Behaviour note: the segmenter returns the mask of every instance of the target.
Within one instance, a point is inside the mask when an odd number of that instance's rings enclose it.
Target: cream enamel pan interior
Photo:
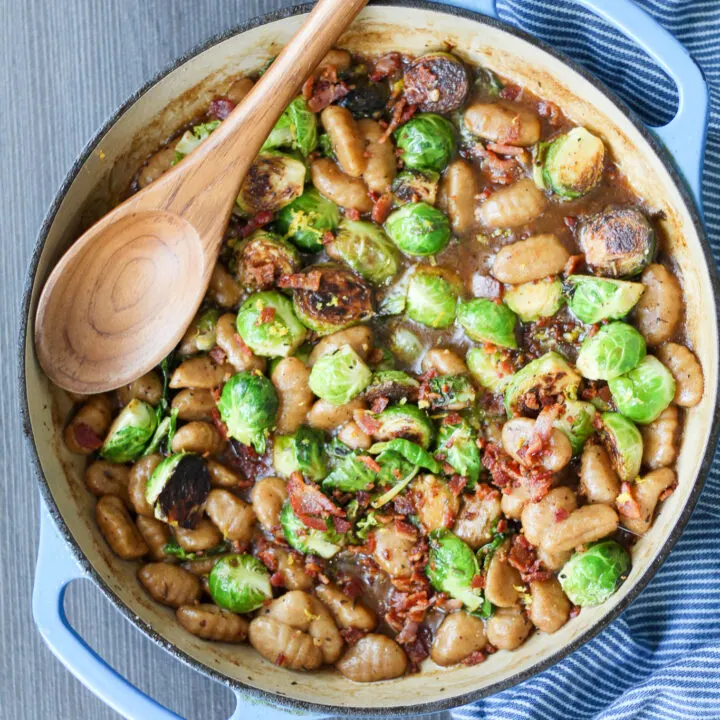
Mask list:
[[[650,578],[689,515],[700,486],[706,449],[712,439],[718,376],[718,330],[713,281],[695,213],[666,161],[662,161],[643,130],[595,83],[553,54],[498,25],[448,8],[410,3],[403,6],[374,4],[365,10],[340,44],[350,50],[378,54],[395,49],[416,55],[448,44],[466,60],[486,66],[561,106],[571,119],[601,136],[635,189],[653,209],[664,213],[663,242],[675,258],[687,299],[688,340],[702,363],[706,384],[703,402],[687,413],[685,436],[678,463],[679,486],[664,506],[652,530],[636,545],[630,577],[606,605],[587,609],[553,636],[536,634],[516,652],[498,652],[481,665],[445,670],[427,661],[423,673],[382,684],[354,685],[335,672],[291,673],[267,663],[251,647],[208,644],[184,632],[170,611],[151,601],[135,580],[136,564],[121,561],[110,553],[94,523],[94,500],[83,485],[83,462],[63,451],[61,439],[62,419],[70,404],[66,398],[54,396],[34,357],[32,317],[43,281],[60,254],[89,223],[103,214],[124,190],[147,154],[183,123],[201,112],[213,95],[227,87],[229,76],[256,71],[291,37],[303,16],[289,13],[211,45],[151,85],[121,111],[90,147],[69,178],[44,229],[26,299],[24,378],[27,400],[26,430],[31,433],[44,495],[72,548],[124,614],[181,658],[232,684],[240,683],[261,692],[284,696],[284,703],[303,706],[307,703],[332,706],[335,713],[399,712],[411,705],[415,712],[457,705],[524,679],[585,641],[624,606]]]

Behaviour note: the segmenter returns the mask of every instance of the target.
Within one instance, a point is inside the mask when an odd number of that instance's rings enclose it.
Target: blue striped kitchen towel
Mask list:
[[[657,576],[622,616],[590,643],[551,669],[514,688],[454,712],[454,720],[615,720],[619,719],[656,720],[720,720],[720,458],[717,454],[700,501],[684,534]],[[497,0],[502,19],[541,38],[581,63],[615,90],[645,121],[658,126],[672,119],[678,98],[674,86],[637,46],[570,0]],[[712,106],[704,176],[704,205],[707,229],[716,261],[720,260],[720,0],[635,0],[682,42],[701,66],[711,87]]]

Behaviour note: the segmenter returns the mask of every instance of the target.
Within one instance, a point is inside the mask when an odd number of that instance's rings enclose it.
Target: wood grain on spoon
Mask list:
[[[75,393],[97,393],[120,387],[154,367],[175,347],[194,316],[204,296],[240,186],[260,148],[287,104],[296,96],[304,82],[368,0],[319,0],[306,22],[245,99],[201,146],[166,174],[123,203],[83,234],[61,259],[49,277],[41,295],[35,321],[35,349],[42,368],[55,384]]]

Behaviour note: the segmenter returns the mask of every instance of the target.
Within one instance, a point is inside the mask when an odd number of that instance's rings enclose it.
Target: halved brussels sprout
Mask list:
[[[198,313],[184,335],[177,352],[182,356],[188,356],[200,352],[208,352],[216,345],[216,327],[219,316],[218,310],[213,308],[208,308]]]
[[[577,455],[582,449],[586,441],[595,432],[594,423],[596,408],[589,402],[566,399],[564,403],[563,414],[553,422],[553,427],[562,431],[569,438],[573,455]]]
[[[616,321],[600,328],[595,334],[584,341],[578,355],[576,366],[585,378],[592,379],[610,380],[626,373],[636,367],[645,356],[646,352],[646,344],[642,335],[632,326],[624,322]]]
[[[599,431],[601,439],[610,456],[616,472],[621,480],[625,482],[632,482],[637,478],[642,463],[643,447],[642,435],[634,423],[619,413],[606,412],[601,415],[602,426]]]
[[[221,124],[220,120],[214,120],[196,125],[184,133],[176,144],[174,149],[175,153],[175,162],[178,162],[184,157],[188,155],[203,143],[217,127]]]
[[[468,72],[463,62],[455,56],[446,52],[432,52],[414,60],[405,71],[403,77],[404,95],[408,102],[419,107],[421,112],[438,113],[449,113],[462,106],[469,92],[470,81]]]
[[[593,273],[613,278],[634,276],[642,272],[652,260],[656,247],[656,235],[652,226],[643,213],[637,208],[611,206],[597,214],[585,219],[581,225],[578,238],[587,262]]]
[[[566,398],[575,399],[581,379],[580,375],[574,370],[562,356],[555,352],[551,351],[529,363],[512,375],[505,389],[504,402],[506,410],[509,416],[516,414],[521,408],[526,396],[530,394],[535,395],[537,410],[541,407],[541,400],[563,394]]]
[[[426,571],[428,578],[435,589],[439,592],[444,592],[452,597],[461,601],[470,612],[478,611],[483,602],[482,590],[472,582],[480,573],[476,556],[466,543],[447,529],[439,528],[431,532],[429,536],[430,546],[429,559]]]
[[[446,455],[446,461],[457,474],[467,478],[468,482],[467,488],[471,488],[479,479],[482,467],[480,452],[476,442],[477,434],[466,420],[454,424],[440,424],[437,450]]]
[[[378,479],[378,474],[352,454],[344,458],[342,462],[322,481],[323,490],[327,493],[337,490],[341,492],[357,492],[370,490]]]
[[[582,127],[577,127],[553,139],[548,145],[544,153],[544,160],[542,174],[545,185],[561,198],[572,199],[581,197],[597,186],[602,178],[605,155],[605,147],[603,141]]]
[[[326,252],[333,259],[343,261],[364,278],[375,284],[383,284],[394,276],[398,270],[398,251],[381,227],[370,222],[354,221],[344,218],[340,223],[339,230],[334,241],[326,245]]]
[[[396,144],[406,168],[414,170],[442,172],[448,164],[456,151],[455,130],[451,122],[439,115],[431,113],[426,113],[415,116],[399,128],[395,133]]]
[[[299,253],[292,245],[277,235],[263,230],[257,230],[248,238],[236,247],[234,257],[235,273],[242,287],[251,290],[268,290],[274,288],[276,282],[281,276],[291,274],[298,271],[302,265]]]
[[[412,320],[433,328],[444,328],[450,326],[455,319],[458,297],[462,290],[462,282],[452,272],[444,268],[438,267],[425,266],[416,268],[409,279],[406,300],[406,313]]]
[[[350,345],[344,345],[335,351],[321,356],[313,365],[309,379],[309,387],[317,396],[336,406],[345,405],[364,390],[370,383],[373,373]]]
[[[243,215],[252,216],[265,211],[274,212],[289,204],[303,193],[306,176],[306,165],[298,159],[279,153],[262,153],[255,159],[242,185],[236,202],[237,208]]]
[[[638,301],[646,287],[641,283],[637,283],[591,276],[574,275],[567,277],[567,282],[572,289],[568,305],[573,314],[582,322],[588,324],[594,324],[607,319],[620,319],[626,316]]]
[[[378,398],[386,398],[391,402],[396,403],[402,401],[416,402],[419,394],[420,383],[403,371],[393,370],[383,370],[374,372],[371,382],[365,390],[364,397],[370,405]]]
[[[236,322],[238,332],[244,343],[257,355],[268,357],[285,357],[291,355],[303,342],[307,334],[307,330],[295,315],[293,304],[287,297],[276,291],[265,291],[254,294],[247,298],[239,310]]]
[[[152,473],[146,485],[145,496],[148,504],[154,507],[154,514],[156,518],[170,524],[186,528],[193,528],[202,516],[205,502],[211,489],[209,472],[202,457],[191,453],[179,453],[167,457],[158,464]]]
[[[258,454],[264,454],[266,447],[266,440],[270,429],[274,426],[279,405],[278,396],[272,383],[263,374],[246,371],[232,376],[224,386],[217,406],[222,420],[227,427],[228,435],[246,445],[253,445]]]
[[[367,416],[371,419],[369,424],[373,426],[371,436],[378,441],[386,441],[398,438],[409,440],[425,449],[429,448],[434,437],[435,431],[432,422],[425,412],[414,405],[408,404],[395,404],[389,406],[380,413],[374,414],[364,411]]]
[[[616,590],[621,581],[625,579],[631,567],[630,555],[620,544],[613,540],[605,540],[590,545],[584,552],[574,554],[561,570],[558,577],[563,590],[573,604],[582,607],[598,605],[606,601]]]
[[[298,96],[290,103],[281,116],[263,145],[261,151],[273,150],[279,148],[289,148],[300,151],[303,156],[307,156],[317,147],[318,139],[317,119],[315,114],[310,110],[304,97]]]
[[[503,301],[514,312],[518,315],[521,321],[525,323],[534,322],[543,317],[551,317],[559,311],[564,301],[561,281],[557,279],[547,278],[522,284],[504,292]]]
[[[286,477],[297,471],[301,472],[304,477],[317,482],[323,479],[327,474],[327,455],[324,445],[324,433],[320,430],[302,425],[295,433],[288,435],[275,435],[273,443],[273,464],[277,472]]]
[[[398,326],[393,329],[389,338],[389,349],[401,362],[408,365],[413,364],[417,361],[423,353],[423,345],[420,339],[416,334],[406,327]]]
[[[381,316],[390,316],[402,314],[405,310],[407,302],[407,290],[411,273],[406,271],[397,281],[390,285],[379,289],[376,296],[377,300],[377,314]]]
[[[324,247],[323,239],[327,232],[332,232],[336,230],[340,221],[340,213],[337,205],[320,194],[316,189],[311,187],[306,189],[303,194],[281,209],[276,215],[276,226],[278,230],[291,240],[302,250],[306,252],[320,252]]]
[[[371,288],[363,279],[348,269],[329,264],[312,265],[292,277],[294,311],[305,326],[324,336],[370,319],[374,314]]]
[[[407,255],[416,256],[430,256],[440,252],[446,248],[450,240],[450,225],[447,216],[433,206],[423,202],[407,204],[392,213],[387,219],[385,226],[387,233],[400,250]]]
[[[476,399],[476,391],[467,375],[442,375],[430,379],[421,391],[420,407],[429,407],[433,410],[452,411],[462,410],[473,406]]]
[[[208,588],[213,601],[220,607],[235,613],[243,614],[251,612],[262,606],[266,601],[272,599],[273,595],[270,574],[265,566],[260,560],[249,554],[233,554],[220,558],[213,567],[208,578]]]
[[[410,203],[424,202],[431,205],[435,205],[438,191],[440,178],[439,173],[432,171],[422,171],[404,170],[397,175],[392,184],[392,191],[395,202],[399,205]]]
[[[669,370],[655,357],[647,354],[643,359],[634,369],[623,375],[609,380],[608,384],[618,411],[635,422],[642,424],[653,422],[670,404],[674,398],[676,385],[673,377]]]
[[[457,322],[463,328],[470,339],[512,349],[517,348],[517,341],[515,335],[516,315],[510,308],[503,304],[499,304],[485,298],[477,298],[466,302],[459,303],[457,309]]]
[[[289,502],[285,502],[281,511],[280,520],[284,537],[290,546],[303,554],[314,554],[326,559],[331,558],[340,551],[343,537],[330,528],[326,532],[306,527],[294,512]]]
[[[150,404],[134,398],[123,408],[111,425],[100,451],[100,456],[111,462],[118,463],[132,462],[141,456],[145,447],[150,441],[157,427],[158,422],[156,410]]]
[[[482,348],[473,348],[467,352],[466,361],[469,370],[475,380],[483,387],[493,393],[501,393],[513,376],[512,362],[508,354],[500,349],[490,352]]]

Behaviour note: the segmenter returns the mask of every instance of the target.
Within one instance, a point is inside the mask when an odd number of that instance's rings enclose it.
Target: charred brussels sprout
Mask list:
[[[602,425],[600,431],[600,437],[611,458],[616,472],[623,482],[632,482],[637,478],[641,466],[643,451],[643,443],[641,433],[632,421],[618,413],[606,412],[601,415]]]
[[[457,322],[465,331],[469,338],[477,342],[484,342],[507,348],[517,348],[517,343],[515,335],[516,315],[510,308],[505,305],[496,303],[486,298],[477,298],[464,303],[460,303],[457,308]]]
[[[397,175],[392,184],[393,197],[398,205],[403,205],[412,202],[424,202],[431,205],[435,205],[439,186],[440,175],[432,171],[424,171],[404,170]]]
[[[340,406],[346,404],[363,391],[371,381],[372,373],[365,363],[350,345],[344,345],[334,352],[321,356],[315,363],[312,368],[309,379],[310,389],[319,397],[334,405]]]
[[[409,280],[406,299],[406,313],[412,320],[433,328],[444,328],[450,326],[455,319],[457,302],[462,286],[460,280],[451,272],[443,268],[426,266],[417,268]]]
[[[185,528],[193,528],[202,515],[205,502],[210,491],[210,478],[204,459],[198,455],[190,453],[179,453],[166,458],[159,463],[148,480],[145,492],[147,502],[154,507],[155,517],[167,523]]]
[[[439,592],[444,592],[456,599],[461,601],[470,612],[478,611],[483,602],[482,589],[473,586],[474,579],[480,572],[476,556],[467,544],[451,532],[441,527],[431,532],[429,537],[430,543],[429,560],[426,570],[428,578],[435,589]]]
[[[238,332],[244,343],[257,355],[269,357],[285,357],[292,354],[298,349],[305,339],[308,332],[295,315],[292,302],[278,291],[266,291],[252,295],[245,300],[238,313],[236,323]]]
[[[641,211],[632,207],[608,207],[603,211],[586,219],[581,226],[579,234],[579,241],[585,255],[586,262],[594,273],[613,278],[634,276],[642,272],[652,260],[656,247],[656,235],[649,221]]]
[[[291,274],[299,270],[301,266],[301,260],[298,251],[289,243],[273,233],[262,230],[258,230],[238,246],[235,252],[235,273],[240,283],[244,288],[252,290],[268,290],[274,287],[277,280],[281,276]]]
[[[448,164],[456,151],[455,130],[451,122],[439,115],[428,113],[417,115],[399,128],[395,133],[396,144],[401,153],[405,167],[412,170],[442,172]]]
[[[572,399],[576,397],[581,378],[562,356],[555,352],[551,351],[531,362],[512,375],[506,386],[504,397],[504,402],[507,413],[512,416],[521,410],[527,395],[533,395],[538,403],[532,403],[539,408],[542,400],[559,395]]]
[[[417,335],[406,327],[398,326],[393,329],[389,338],[389,347],[392,353],[403,363],[409,365],[418,361],[423,352],[423,344]]]
[[[419,407],[429,407],[433,410],[454,411],[465,409],[473,406],[476,398],[476,391],[467,375],[442,375],[430,379],[421,390]]]
[[[312,529],[304,525],[294,512],[289,502],[286,502],[281,510],[280,519],[284,537],[290,546],[303,554],[314,554],[326,559],[330,558],[340,551],[343,540],[343,536],[335,532],[333,528],[329,528],[326,532],[316,529]]]
[[[267,435],[275,423],[279,402],[275,389],[271,382],[261,374],[247,371],[232,376],[224,386],[217,406],[222,420],[227,427],[228,435],[246,445],[252,445],[260,455],[265,452]]]
[[[351,271],[331,264],[313,265],[292,277],[293,296],[295,312],[304,325],[321,335],[327,335],[370,319],[373,315],[372,291],[367,282]]]
[[[372,404],[377,398],[385,398],[394,403],[402,401],[416,402],[418,398],[420,385],[418,381],[411,377],[406,372],[395,370],[383,370],[374,372],[371,382],[365,390],[364,396],[368,403]]]
[[[157,414],[154,408],[146,402],[133,398],[121,411],[112,424],[100,451],[100,455],[110,462],[119,463],[132,462],[141,456],[146,446],[150,441],[157,427]]]
[[[323,431],[305,426],[301,426],[296,432],[290,435],[276,435],[273,444],[273,464],[275,468],[281,475],[288,477],[294,472],[299,471],[308,479],[318,482],[327,475],[327,455],[324,445],[324,436]]]
[[[655,420],[672,401],[675,394],[675,381],[669,370],[655,357],[647,354],[643,359],[634,369],[622,376],[609,380],[608,384],[618,411],[628,418],[637,423],[646,424]]]
[[[294,200],[279,211],[276,218],[276,228],[303,251],[308,252],[319,252],[324,248],[323,239],[326,233],[336,231],[340,221],[340,213],[337,205],[324,197],[314,188],[308,188],[302,195]]]
[[[430,447],[435,433],[433,425],[427,414],[416,406],[408,404],[395,404],[388,407],[380,413],[374,414],[364,411],[371,420],[369,424],[373,427],[372,436],[375,440],[388,441],[396,438],[409,440],[425,449]]]
[[[403,77],[404,95],[408,102],[419,107],[421,112],[436,113],[449,113],[462,106],[469,92],[470,80],[467,69],[460,59],[447,52],[433,52],[416,59],[406,70]]]
[[[389,89],[386,83],[376,83],[372,81],[361,75],[353,78],[350,92],[336,104],[348,109],[356,118],[361,117],[373,118],[381,115],[385,108],[389,97]]]
[[[590,192],[601,180],[604,166],[605,148],[603,141],[582,127],[575,127],[567,133],[561,135],[552,140],[545,149],[542,175],[545,186],[561,197],[567,199],[576,199]]]
[[[179,162],[184,157],[188,155],[203,143],[217,127],[221,124],[219,120],[214,120],[206,123],[202,123],[194,126],[183,134],[175,146],[175,162]]]
[[[236,202],[238,210],[244,215],[253,216],[261,212],[274,212],[289,204],[303,193],[306,176],[306,167],[304,163],[293,157],[279,153],[262,153],[255,159],[242,185]]]
[[[430,256],[440,252],[446,248],[450,240],[450,226],[448,218],[439,210],[426,203],[409,203],[392,213],[386,221],[385,228],[388,234],[395,244],[403,253],[413,256]]]
[[[620,319],[626,316],[639,300],[645,288],[642,283],[637,283],[589,276],[573,275],[567,278],[567,282],[571,289],[571,294],[568,304],[571,311],[581,322],[588,324],[594,324],[604,320]]]
[[[235,554],[220,558],[213,567],[208,578],[208,585],[210,594],[214,602],[222,608],[238,614],[248,613],[260,607],[268,600],[272,599],[273,595],[270,579],[270,574],[261,561],[249,554]]]
[[[521,284],[505,292],[502,301],[525,323],[534,322],[543,317],[551,317],[559,311],[564,301],[562,293],[562,284],[558,279],[548,278]]]
[[[569,438],[573,455],[577,455],[582,449],[586,441],[595,432],[594,423],[596,412],[595,406],[588,402],[566,399],[564,403],[562,414],[553,422],[553,426],[563,432]]]
[[[455,424],[442,424],[439,429],[438,444],[438,452],[445,454],[445,460],[457,474],[467,478],[468,482],[467,488],[471,488],[479,479],[482,467],[481,462],[480,452],[476,442],[477,435],[467,421],[463,420]]]
[[[343,219],[340,223],[339,230],[334,240],[326,246],[326,251],[331,258],[343,261],[358,274],[372,283],[380,285],[391,279],[398,272],[398,255],[397,250],[382,228],[370,222]]]
[[[575,553],[563,567],[558,577],[563,590],[573,604],[581,607],[598,605],[606,601],[615,591],[630,569],[631,563],[629,553],[614,540],[606,540],[590,545],[583,553]]]
[[[493,393],[501,393],[512,377],[512,364],[507,352],[497,350],[490,352],[481,348],[473,348],[467,352],[466,361],[469,371],[478,384]]]
[[[300,151],[303,156],[308,156],[317,146],[318,140],[317,117],[309,108],[304,98],[300,95],[290,103],[281,116],[262,147],[261,151],[273,150],[279,148],[288,148]]]
[[[628,372],[637,366],[646,354],[646,344],[642,335],[633,327],[626,323],[616,321],[602,327],[593,336],[586,339],[581,346],[576,365],[579,370],[585,378],[595,380],[610,380]]]

